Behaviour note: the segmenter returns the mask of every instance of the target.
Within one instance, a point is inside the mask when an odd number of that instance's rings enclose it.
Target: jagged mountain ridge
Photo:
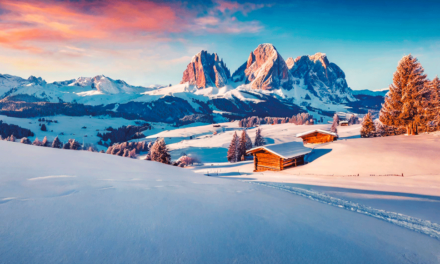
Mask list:
[[[203,51],[195,55],[185,71],[181,83],[182,84],[186,83],[197,86],[197,88],[221,87],[229,85],[234,86],[247,85],[253,89],[260,90],[275,91],[281,89],[287,91],[295,90],[284,94],[300,101],[306,98],[311,101],[315,99],[327,103],[336,103],[336,104],[353,102],[357,100],[353,95],[345,79],[345,73],[334,63],[330,63],[325,53],[318,53],[311,55],[300,56],[295,59],[289,58],[285,61],[273,44],[261,44],[254,50],[250,54],[247,60],[229,77],[229,70],[223,62],[219,60],[216,53],[211,54],[206,51]]]
[[[352,90],[349,88],[345,79],[345,73],[334,63],[330,63],[325,53],[316,53],[315,55],[307,56],[307,55],[298,57],[295,59],[289,58],[287,65],[292,76],[303,81],[303,85],[312,93],[316,96],[328,102],[343,103],[351,102],[356,100],[352,93]]]
[[[28,79],[6,75],[7,85],[0,86],[0,105],[8,115],[28,115],[33,114],[30,109],[37,107],[40,115],[54,113],[71,115],[92,113],[96,115],[108,114],[128,118],[137,118],[149,121],[153,120],[157,121],[164,118],[166,122],[177,122],[186,116],[193,116],[184,120],[224,120],[225,117],[234,119],[252,115],[267,116],[288,116],[305,111],[321,115],[331,116],[333,111],[346,111],[347,104],[359,101],[352,94],[345,80],[345,74],[336,64],[329,62],[325,54],[320,53],[310,56],[301,56],[295,59],[291,58],[284,60],[272,44],[262,44],[250,53],[247,61],[231,75],[223,60],[215,53],[211,54],[206,51],[202,51],[195,55],[187,66],[180,84],[168,87],[148,87],[132,86],[121,80],[114,80],[105,76],[85,77],[59,82],[47,83],[40,78],[33,77]],[[72,111],[72,107],[78,111]]]

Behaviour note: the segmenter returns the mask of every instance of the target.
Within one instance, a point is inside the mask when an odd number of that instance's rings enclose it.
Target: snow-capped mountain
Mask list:
[[[307,56],[308,55],[297,57],[296,59],[290,58],[287,60],[287,64],[289,71],[296,80],[296,84],[301,84],[306,87],[307,90],[317,97],[326,102],[343,103],[356,101],[356,98],[352,95],[351,90],[348,86],[345,78],[345,74],[336,64],[329,62],[329,61],[325,53],[316,53],[315,55]]]
[[[244,84],[250,84],[253,89],[271,90],[281,88],[289,90],[292,88],[293,79],[286,64],[286,63],[275,47],[271,44],[260,44],[254,51],[250,53],[248,60],[233,74],[232,78],[234,82],[244,82]]]
[[[20,77],[14,76],[7,74],[0,74],[0,95],[4,94],[5,93],[11,89],[17,87],[24,85],[30,84],[34,84],[38,85],[47,83],[40,77],[31,76],[27,79],[25,79]]]
[[[154,90],[155,88],[149,88],[129,85],[125,81],[112,79],[103,75],[99,75],[94,77],[80,77],[75,79],[64,81],[49,83],[41,79],[32,76],[26,80],[19,77],[10,77],[11,80],[17,80],[14,82],[10,81],[6,87],[1,91],[6,91],[0,95],[0,100],[32,102],[69,103],[77,103],[93,105],[116,103],[123,101],[128,101],[139,97],[142,93]]]
[[[219,57],[216,53],[211,54],[203,50],[194,56],[184,72],[181,84],[185,83],[189,83],[196,86],[197,88],[218,87],[222,87],[228,84],[228,80],[230,77],[230,72],[225,63]]]
[[[180,84],[167,86],[154,85],[149,87],[133,86],[121,80],[115,80],[103,75],[92,77],[81,77],[74,79],[49,83],[40,78],[32,77],[25,79],[9,75],[0,75],[0,113],[17,116],[40,116],[57,114],[70,115],[109,115],[132,119],[137,118],[149,121],[162,121],[179,123],[179,120],[205,120],[202,122],[222,121],[256,115],[285,117],[302,112],[308,112],[316,117],[321,116],[331,117],[334,112],[347,111],[347,107],[354,111],[367,111],[369,107],[380,105],[380,100],[367,98],[370,103],[366,104],[360,95],[354,96],[345,79],[345,73],[335,64],[328,61],[326,54],[320,53],[310,56],[303,56],[285,61],[272,44],[262,44],[250,53],[248,60],[231,76],[229,70],[216,53],[200,52],[193,57],[185,70]]]

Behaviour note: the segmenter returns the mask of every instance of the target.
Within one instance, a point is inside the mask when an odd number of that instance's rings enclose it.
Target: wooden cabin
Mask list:
[[[340,121],[339,124],[341,126],[349,126],[349,122],[347,121]]]
[[[305,164],[304,156],[309,153],[313,150],[304,146],[302,142],[288,142],[288,143],[276,144],[262,146],[253,148],[247,151],[247,154],[253,155],[254,165],[254,172],[263,171],[280,171],[290,167],[294,167]]]
[[[330,142],[335,141],[338,137],[339,136],[335,133],[328,131],[317,129],[298,134],[296,136],[303,139],[303,143],[305,144],[309,143],[310,144],[318,144]]]

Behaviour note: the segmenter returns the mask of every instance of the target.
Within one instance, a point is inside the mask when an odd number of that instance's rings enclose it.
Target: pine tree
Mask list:
[[[41,141],[38,141],[40,140],[36,137],[32,144],[33,145],[37,146],[41,146]]]
[[[246,150],[252,149],[253,146],[252,141],[248,134],[247,135],[247,131],[243,131],[245,132],[246,142]]]
[[[429,119],[432,123],[434,127],[434,130],[439,130],[440,128],[440,80],[437,76],[430,82],[429,83],[428,87],[429,91]]]
[[[426,113],[426,104],[428,92],[426,88],[426,76],[423,68],[416,58],[411,55],[406,55],[399,62],[393,77],[393,82],[390,86],[390,90],[387,95],[381,110],[379,119],[384,125],[398,127],[405,127],[408,135],[414,135],[418,134],[418,129],[421,124],[427,122],[428,115]]]
[[[136,149],[131,149],[133,150],[129,151],[129,157],[132,158],[136,158]]]
[[[46,125],[44,124],[42,124],[41,129],[40,127],[41,131],[47,131]]]
[[[247,151],[246,144],[247,141],[246,134],[245,130],[243,130],[240,138],[239,141],[238,154],[237,152],[238,160],[240,161],[244,161],[246,154],[246,149]]]
[[[339,123],[339,117],[335,114],[334,116],[332,125],[330,131],[337,134],[338,133],[337,131],[337,127]]]
[[[20,142],[24,144],[29,144],[27,145],[31,144],[31,142],[28,138],[24,137],[23,137]]]
[[[124,149],[124,152],[122,156],[125,157],[129,157],[129,150],[128,149]]]
[[[234,132],[233,137],[231,141],[231,143],[228,149],[227,156],[228,161],[231,162],[237,162],[239,157],[237,157],[239,146],[239,140],[236,132]]]
[[[262,146],[266,144],[264,139],[261,134],[261,130],[259,127],[256,131],[256,135],[255,139],[254,144],[255,147]]]
[[[69,139],[70,147],[71,150],[80,150],[81,148],[81,144],[74,139]]]
[[[376,132],[376,128],[373,122],[372,118],[371,113],[368,113],[364,118],[362,123],[362,127],[360,133],[362,138],[372,137],[374,136]]]
[[[48,141],[46,135],[43,139],[42,144],[41,142],[42,146],[46,147],[47,145],[48,147]]]
[[[339,116],[335,113],[333,117],[333,122],[336,122],[336,126],[339,126],[340,121]]]
[[[63,145],[63,149],[70,149],[70,142],[68,142]]]
[[[52,143],[52,148],[61,148],[62,146],[62,144],[57,135]]]
[[[15,142],[16,139],[14,135],[12,134],[9,139],[9,141],[14,142]]]
[[[153,145],[150,151],[151,160],[167,164],[170,164],[171,158],[167,148],[165,142],[163,138],[158,138],[154,144]]]

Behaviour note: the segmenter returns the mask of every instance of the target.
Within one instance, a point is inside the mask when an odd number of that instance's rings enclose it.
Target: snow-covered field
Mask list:
[[[190,170],[143,160],[137,160],[104,154],[38,147],[4,141],[0,141],[0,262],[7,263],[233,263],[438,263],[440,259],[440,240],[361,213],[354,212],[269,186],[197,174]]]
[[[107,133],[106,128],[111,127],[115,129],[123,126],[136,125],[136,122],[145,123],[143,120],[129,120],[122,118],[116,118],[108,116],[76,116],[78,117],[61,115],[46,117],[44,119],[55,120],[59,123],[39,122],[40,117],[32,118],[23,118],[9,117],[4,115],[0,115],[0,118],[4,123],[17,125],[23,128],[30,129],[36,136],[28,138],[32,141],[37,137],[40,141],[46,136],[50,142],[57,136],[64,143],[70,139],[74,139],[81,143],[93,144],[100,150],[106,150],[106,147],[97,145],[100,139],[97,135],[99,131],[101,133]],[[143,132],[147,137],[170,129],[177,129],[169,124],[163,123],[147,122],[153,126],[153,129],[144,131]],[[202,123],[194,123],[180,128],[184,128],[201,125],[206,125]],[[40,124],[45,124],[47,128],[47,131],[41,131]],[[156,138],[154,137],[147,140],[153,140]]]

